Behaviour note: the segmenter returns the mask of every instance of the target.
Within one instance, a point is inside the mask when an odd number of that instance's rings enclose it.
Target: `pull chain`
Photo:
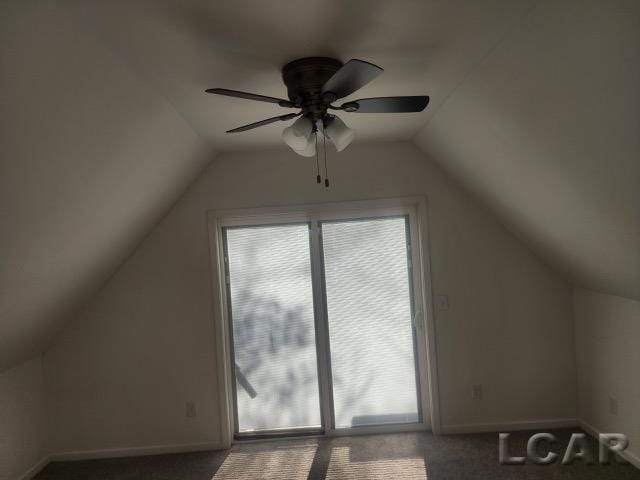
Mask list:
[[[323,130],[323,153],[324,157],[325,175],[325,186],[327,189],[330,185],[328,177],[327,159],[326,154],[326,139],[324,133],[324,127]]]
[[[314,134],[315,132],[315,143],[316,157],[317,175],[316,179],[317,183],[321,183],[320,169],[319,164],[319,160],[318,145],[317,138],[318,132],[317,126],[314,122],[313,129]]]

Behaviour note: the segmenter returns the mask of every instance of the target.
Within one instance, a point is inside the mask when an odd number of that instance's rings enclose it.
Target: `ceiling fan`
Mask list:
[[[429,101],[429,96],[409,96],[365,98],[347,102],[339,106],[332,104],[338,100],[350,95],[370,82],[383,72],[383,68],[362,60],[352,59],[344,64],[339,60],[323,57],[308,57],[292,61],[282,68],[283,80],[287,88],[288,100],[279,98],[220,88],[206,89],[207,93],[234,97],[277,104],[281,107],[301,110],[296,113],[288,113],[238,127],[227,131],[227,133],[241,132],[280,121],[286,121],[299,117],[292,125],[283,130],[283,140],[298,154],[310,157],[318,154],[317,144],[319,132],[324,143],[326,137],[334,143],[337,151],[341,151],[349,145],[355,136],[355,132],[344,124],[342,120],[329,111],[342,111],[350,113],[396,113],[419,112],[425,109]],[[318,170],[317,182],[321,182]],[[326,169],[326,149],[325,151],[325,171]],[[330,184],[325,177],[325,185]]]

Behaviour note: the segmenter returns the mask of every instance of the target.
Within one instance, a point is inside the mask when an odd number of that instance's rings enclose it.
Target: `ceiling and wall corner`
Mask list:
[[[2,67],[0,99],[3,105],[0,198],[2,204],[0,370],[42,350],[50,337],[105,281],[214,154],[211,150],[265,149],[281,144],[282,125],[272,125],[239,135],[226,135],[225,129],[286,112],[270,105],[204,95],[208,87],[224,87],[277,96],[284,95],[279,68],[291,59],[312,55],[367,59],[386,68],[383,75],[357,93],[359,97],[428,94],[432,101],[425,112],[412,115],[344,115],[347,124],[358,131],[357,142],[413,140],[537,253],[579,285],[634,298],[640,297],[638,151],[639,4],[631,0],[540,0],[326,1],[301,9],[295,0],[212,2],[204,0],[161,2],[155,0],[98,2],[50,0],[2,3],[0,56]]]

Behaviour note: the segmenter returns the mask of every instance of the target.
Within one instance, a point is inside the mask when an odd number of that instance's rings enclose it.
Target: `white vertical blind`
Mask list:
[[[244,432],[305,427],[317,427],[321,425],[319,398],[308,224],[277,226],[229,228],[225,231],[230,281],[230,294],[236,376],[238,432]]]
[[[419,421],[409,274],[407,250],[406,221],[404,217],[366,220],[322,222],[322,230],[331,360],[335,422],[336,428],[363,425],[397,423],[414,423]]]

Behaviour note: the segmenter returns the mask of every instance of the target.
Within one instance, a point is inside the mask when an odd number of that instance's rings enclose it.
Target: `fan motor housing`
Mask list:
[[[327,105],[322,96],[322,86],[342,67],[343,63],[336,59],[325,57],[307,57],[290,62],[282,68],[282,77],[287,89],[289,99],[295,104],[301,107],[304,115],[308,115],[319,120],[326,113]]]

